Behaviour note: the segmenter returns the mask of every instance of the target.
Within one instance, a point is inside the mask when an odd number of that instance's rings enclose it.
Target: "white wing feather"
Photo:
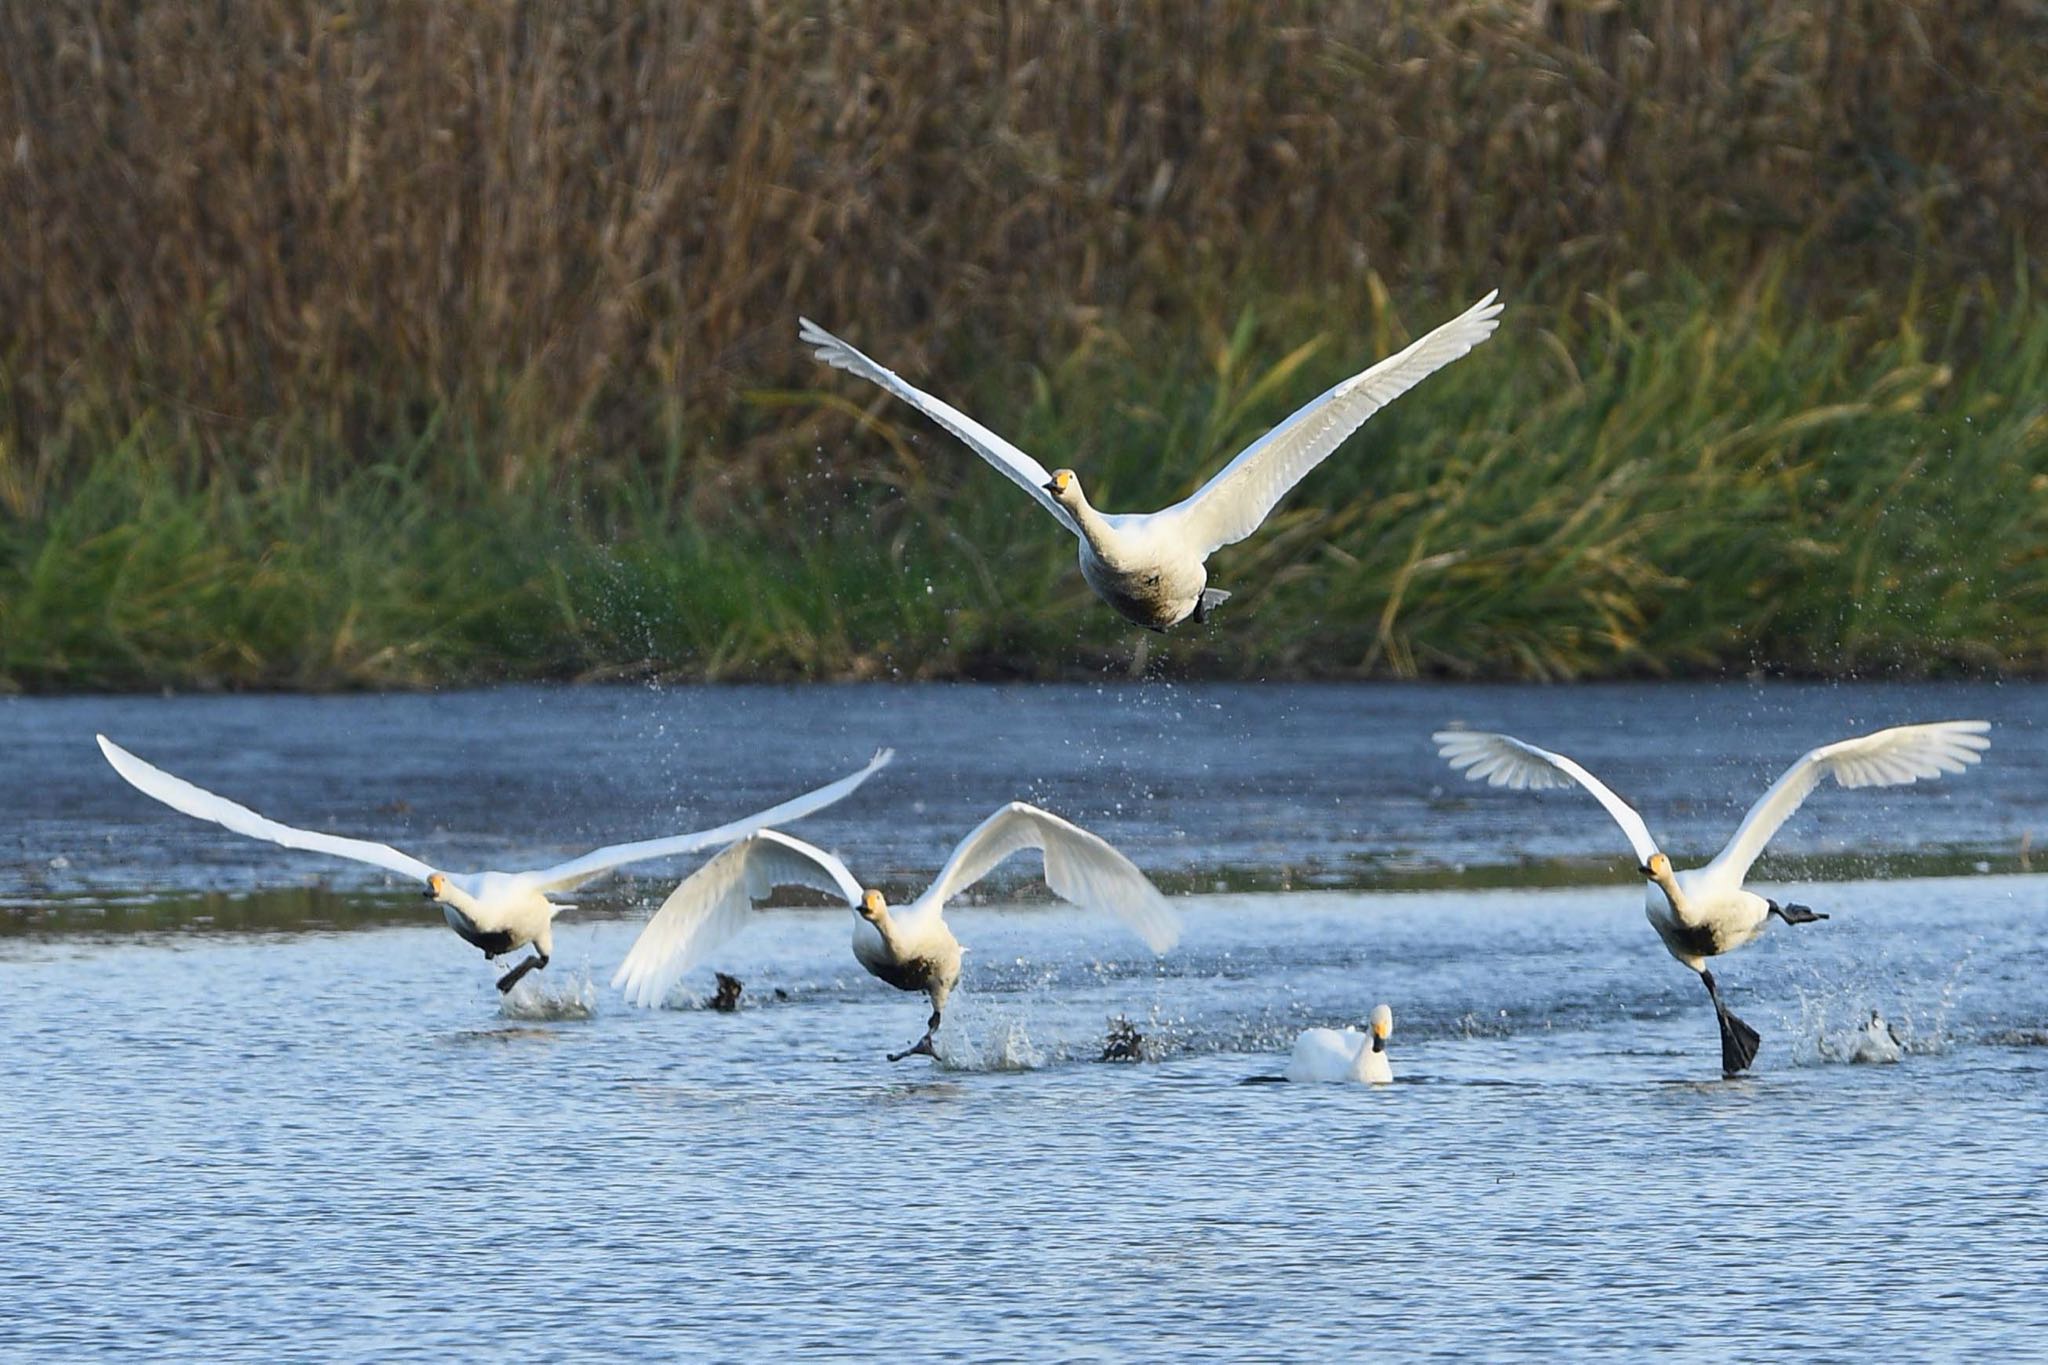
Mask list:
[[[1576,783],[1591,793],[1617,822],[1631,843],[1640,865],[1660,850],[1639,813],[1572,759],[1506,735],[1464,731],[1440,731],[1431,736],[1445,760],[1469,779],[1515,790],[1560,788]]]
[[[1012,854],[1031,849],[1042,851],[1045,881],[1058,896],[1084,908],[1109,911],[1118,917],[1157,953],[1167,952],[1179,940],[1180,920],[1158,891],[1132,862],[1101,838],[1061,818],[1029,804],[1014,801],[994,813],[960,842],[919,904],[941,905],[981,879]]]
[[[802,886],[842,897],[851,906],[859,903],[862,888],[840,860],[817,847],[772,830],[762,830],[728,847],[677,886],[640,933],[611,981],[633,1004],[645,1007],[658,1004],[689,969],[740,931],[751,908],[781,886]]]
[[[1703,871],[1704,875],[1740,883],[1775,833],[1825,777],[1832,775],[1840,786],[1850,788],[1903,785],[1949,773],[1960,773],[1979,761],[1988,745],[1989,722],[1974,720],[1900,726],[1816,748],[1794,763],[1751,808],[1724,850]]]
[[[1371,416],[1435,371],[1464,356],[1494,332],[1501,308],[1494,290],[1460,316],[1440,326],[1395,355],[1339,383],[1267,433],[1188,498],[1161,514],[1179,519],[1186,534],[1207,554],[1252,535],[1282,498]]]
[[[883,749],[860,771],[778,805],[709,830],[599,848],[576,859],[528,874],[530,881],[544,891],[565,891],[602,873],[626,864],[680,855],[724,843],[772,826],[788,823],[821,810],[846,797],[893,759],[893,750]]]
[[[814,346],[816,359],[866,379],[913,406],[965,444],[1026,491],[1073,534],[1080,534],[1070,514],[1051,497],[1044,487],[1051,474],[1033,457],[945,402],[916,388],[860,351],[805,318],[800,320],[799,340]]]
[[[139,791],[189,816],[215,823],[237,833],[290,848],[334,856],[376,866],[422,881],[438,870],[385,844],[301,829],[269,819],[252,810],[170,774],[142,760],[101,734],[97,736],[99,747],[116,772]]]

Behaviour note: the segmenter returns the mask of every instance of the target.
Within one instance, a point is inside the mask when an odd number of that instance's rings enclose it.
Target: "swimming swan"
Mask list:
[[[567,891],[619,866],[692,852],[774,824],[785,823],[819,811],[848,796],[893,758],[893,750],[880,750],[863,770],[776,806],[705,831],[600,848],[570,861],[537,870],[464,874],[442,871],[384,844],[296,828],[275,821],[156,768],[100,734],[98,744],[115,771],[138,790],[183,813],[257,839],[382,867],[424,883],[424,896],[440,904],[449,927],[492,959],[532,944],[536,952],[499,978],[497,988],[508,993],[527,972],[547,966],[552,950],[551,918],[570,906],[550,901],[549,893]]]
[[[1057,895],[1085,908],[1113,912],[1157,953],[1165,953],[1179,938],[1179,918],[1137,867],[1100,837],[1034,806],[1014,801],[995,812],[959,843],[930,887],[907,908],[893,912],[878,890],[864,889],[838,857],[775,830],[762,830],[725,849],[677,887],[640,934],[612,980],[632,1003],[656,1005],[691,966],[743,928],[751,907],[783,886],[801,886],[839,897],[854,911],[852,954],[870,974],[900,990],[926,993],[932,1008],[925,1034],[915,1045],[888,1057],[893,1062],[918,1053],[935,1057],[932,1041],[961,970],[962,949],[942,917],[946,900],[978,882],[1008,857],[1025,850],[1041,850],[1046,882]]]
[[[1205,560],[1217,550],[1251,536],[1281,499],[1367,419],[1433,372],[1467,354],[1494,332],[1501,308],[1491,291],[1473,307],[1396,354],[1331,388],[1261,437],[1185,501],[1151,514],[1101,514],[1089,503],[1073,470],[1047,471],[1037,460],[948,404],[922,391],[806,318],[798,334],[824,363],[863,377],[921,411],[1017,484],[1079,540],[1079,570],[1094,591],[1129,621],[1161,632],[1192,617],[1199,624],[1229,593],[1207,587]]]
[[[1289,1082],[1317,1082],[1387,1084],[1394,1080],[1385,1046],[1392,1029],[1392,1009],[1383,1003],[1372,1010],[1367,1033],[1348,1028],[1341,1031],[1325,1028],[1308,1029],[1297,1038],[1285,1075]]]
[[[1750,809],[1724,849],[1705,867],[1674,874],[1670,859],[1658,849],[1641,816],[1573,760],[1505,735],[1447,730],[1433,736],[1443,758],[1469,778],[1512,789],[1545,789],[1579,783],[1601,803],[1629,838],[1648,886],[1645,912],[1673,958],[1698,973],[1714,1005],[1721,1033],[1723,1073],[1733,1076],[1752,1065],[1760,1040],[1755,1031],[1725,1008],[1705,959],[1738,949],[1761,933],[1772,915],[1791,925],[1828,918],[1800,905],[1782,905],[1742,889],[1745,876],[1770,839],[1827,775],[1846,788],[1893,786],[1966,770],[1988,746],[1985,721],[1955,721],[1895,727],[1816,748],[1795,762]]]

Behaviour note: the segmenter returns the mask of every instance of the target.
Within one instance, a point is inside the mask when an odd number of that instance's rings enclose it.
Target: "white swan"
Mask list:
[[[116,772],[141,792],[183,813],[257,839],[382,867],[424,883],[424,896],[440,904],[449,927],[492,959],[532,944],[536,952],[499,978],[498,990],[508,993],[527,972],[546,966],[552,952],[552,917],[570,906],[550,901],[548,893],[567,891],[619,866],[693,852],[773,824],[785,823],[819,811],[849,795],[893,758],[893,750],[880,750],[863,770],[773,807],[708,830],[600,848],[575,859],[545,868],[515,872],[452,873],[440,870],[384,844],[296,828],[272,820],[159,769],[101,735],[97,743]]]
[[[932,1007],[925,1035],[909,1049],[888,1056],[892,1062],[917,1053],[936,1057],[932,1039],[959,975],[963,950],[942,917],[947,900],[982,879],[1006,858],[1025,850],[1042,851],[1045,881],[1056,894],[1080,906],[1114,913],[1158,954],[1178,942],[1179,918],[1137,867],[1100,837],[1025,802],[1012,802],[993,813],[958,844],[930,887],[907,908],[892,912],[879,890],[864,890],[841,860],[822,850],[774,830],[761,831],[727,848],[678,886],[635,941],[612,981],[634,1004],[657,1005],[689,967],[744,927],[750,908],[781,886],[805,886],[843,899],[855,912],[852,954],[869,973],[900,990],[926,993]]]
[[[1315,1028],[1304,1031],[1297,1039],[1285,1075],[1289,1082],[1318,1082],[1384,1084],[1392,1082],[1393,1076],[1385,1045],[1392,1031],[1391,1007],[1381,1003],[1371,1013],[1368,1030]]]
[[[1987,721],[1954,721],[1895,727],[1816,748],[1799,759],[1753,805],[1724,849],[1704,867],[1676,874],[1639,814],[1573,760],[1505,735],[1447,730],[1433,736],[1444,759],[1469,778],[1512,789],[1538,789],[1580,784],[1606,808],[1627,836],[1650,886],[1646,891],[1646,914],[1672,956],[1699,975],[1713,1003],[1720,1027],[1724,1073],[1734,1075],[1751,1065],[1760,1042],[1757,1033],[1725,1007],[1705,959],[1738,949],[1760,934],[1773,914],[1790,925],[1828,918],[1800,905],[1780,905],[1743,889],[1744,878],[1768,842],[1825,776],[1848,788],[1901,785],[1965,770],[1989,746]]]
[[[806,318],[798,334],[822,362],[866,378],[919,410],[1020,486],[1079,541],[1079,568],[1089,585],[1127,620],[1160,632],[1192,617],[1199,624],[1229,593],[1207,587],[1206,559],[1217,550],[1251,536],[1286,493],[1328,457],[1360,424],[1436,370],[1462,357],[1494,331],[1501,308],[1491,291],[1474,306],[1396,354],[1333,387],[1262,436],[1186,500],[1151,514],[1101,514],[1089,503],[1073,470],[1047,471],[1037,460],[948,404],[920,390]]]

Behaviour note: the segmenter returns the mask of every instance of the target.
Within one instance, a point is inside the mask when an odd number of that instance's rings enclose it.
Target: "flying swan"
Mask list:
[[[892,760],[893,750],[880,750],[863,770],[776,806],[705,831],[604,847],[552,867],[516,872],[454,873],[440,870],[384,844],[287,826],[158,769],[100,734],[98,745],[117,773],[141,792],[187,815],[219,824],[237,833],[289,847],[367,863],[423,882],[425,897],[440,904],[448,925],[461,937],[493,960],[531,943],[535,953],[508,970],[495,984],[507,993],[530,971],[546,966],[552,953],[552,918],[572,906],[551,901],[549,894],[568,891],[619,866],[692,852],[762,828],[808,816],[844,798]]]
[[[1670,859],[1659,850],[1640,814],[1573,760],[1505,735],[1447,730],[1433,736],[1443,758],[1471,779],[1513,789],[1546,789],[1578,783],[1594,796],[1624,830],[1647,880],[1646,914],[1672,956],[1699,975],[1713,1003],[1719,1024],[1724,1074],[1735,1075],[1752,1065],[1760,1036],[1725,1006],[1705,960],[1742,947],[1761,933],[1772,915],[1792,925],[1828,918],[1801,905],[1782,905],[1742,889],[1747,872],[1775,833],[1826,776],[1846,788],[1895,786],[1966,770],[1988,746],[1988,722],[1973,720],[1901,726],[1815,748],[1797,761],[1753,805],[1724,849],[1705,867],[1674,874]]]
[[[1126,619],[1159,632],[1192,618],[1199,624],[1230,594],[1207,586],[1206,559],[1217,550],[1251,536],[1281,499],[1370,417],[1436,370],[1464,356],[1494,332],[1501,308],[1493,291],[1463,313],[1396,354],[1336,385],[1261,437],[1185,501],[1151,514],[1103,514],[1091,506],[1071,468],[1048,472],[1037,460],[948,404],[922,391],[808,319],[800,319],[800,337],[824,363],[863,377],[919,410],[1016,483],[1079,540],[1079,569],[1093,590]]]
[[[994,812],[959,843],[930,887],[907,908],[893,912],[879,891],[864,888],[838,857],[775,830],[762,830],[726,848],[678,886],[641,932],[612,980],[631,1002],[643,1006],[657,1005],[689,968],[745,927],[750,908],[780,887],[805,887],[843,899],[856,915],[852,933],[853,956],[871,975],[900,990],[925,993],[932,1004],[926,1032],[916,1044],[887,1058],[893,1062],[918,1053],[936,1058],[932,1040],[960,974],[963,949],[943,919],[944,905],[1018,851],[1041,850],[1046,883],[1057,895],[1086,909],[1111,911],[1157,953],[1167,952],[1179,939],[1179,918],[1137,867],[1100,837],[1037,807],[1015,801]]]

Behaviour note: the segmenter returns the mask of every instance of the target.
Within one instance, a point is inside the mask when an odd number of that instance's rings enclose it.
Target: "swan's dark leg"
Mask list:
[[[1712,973],[1702,967],[1700,975],[1715,1008],[1720,1032],[1724,1075],[1733,1076],[1751,1067],[1760,1046],[1760,1037],[1757,1032],[1727,1009],[1721,1000]]]
[[[906,1050],[888,1055],[888,1060],[895,1062],[914,1055],[925,1055],[937,1060],[937,1055],[933,1046],[933,1036],[941,1021],[941,1011],[935,1008],[929,1018],[926,1032],[918,1042]]]
[[[498,980],[497,987],[501,993],[509,993],[528,972],[547,966],[549,958],[536,950],[534,955],[516,965]]]
[[[1829,919],[1828,914],[1812,911],[1809,907],[1795,904],[1781,905],[1773,901],[1767,901],[1767,915],[1774,915],[1788,924],[1801,924]]]

